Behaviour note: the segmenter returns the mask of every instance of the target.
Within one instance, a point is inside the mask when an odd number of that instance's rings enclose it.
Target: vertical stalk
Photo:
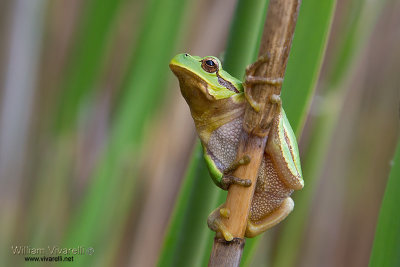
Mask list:
[[[273,94],[280,95],[281,85],[261,84],[249,86],[249,75],[271,79],[283,78],[293,36],[300,4],[300,0],[271,0],[269,6],[258,61],[250,66],[247,71],[245,87],[247,95],[256,102],[260,109],[259,113],[247,103],[244,119],[242,136],[239,145],[237,160],[246,155],[250,156],[251,160],[249,164],[239,168],[234,172],[234,176],[252,181],[252,186],[247,188],[242,186],[232,185],[229,189],[226,203],[226,207],[230,212],[230,217],[222,220],[235,239],[231,242],[226,242],[215,239],[210,259],[209,266],[238,266],[244,246],[244,238],[251,201],[253,196],[259,169],[271,123],[276,113],[276,105],[271,103],[270,99]]]
[[[34,108],[34,104],[36,85],[36,74],[40,60],[40,51],[43,33],[43,15],[47,0],[18,0],[12,1],[9,19],[10,30],[7,38],[8,54],[3,66],[5,71],[4,82],[1,87],[0,118],[0,194],[2,198],[0,205],[1,216],[0,223],[0,236],[2,236],[0,243],[0,265],[5,266],[14,265],[8,256],[9,242],[17,231],[20,209],[24,179],[27,174],[25,167],[28,161],[27,154],[29,147],[28,143],[31,130],[32,112]]]

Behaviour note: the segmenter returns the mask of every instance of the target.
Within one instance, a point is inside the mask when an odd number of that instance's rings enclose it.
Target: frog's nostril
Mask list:
[[[185,54],[186,57],[190,55],[186,53]]]

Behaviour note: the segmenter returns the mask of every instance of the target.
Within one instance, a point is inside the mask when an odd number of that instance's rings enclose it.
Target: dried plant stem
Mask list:
[[[250,206],[256,184],[259,168],[264,151],[271,123],[277,111],[277,105],[271,102],[271,95],[280,95],[281,83],[285,71],[301,0],[271,0],[269,6],[259,54],[259,59],[247,68],[245,87],[247,96],[255,102],[252,107],[248,102],[245,112],[242,135],[239,145],[237,159],[247,155],[251,158],[250,163],[238,168],[233,175],[243,179],[249,179],[253,182],[250,188],[236,185],[230,185],[226,202],[226,208],[230,210],[230,217],[223,219],[224,224],[235,238],[233,242],[223,242],[216,237],[210,259],[209,266],[239,266],[240,260],[244,245],[244,239]],[[254,77],[262,79],[266,82],[254,82]],[[256,105],[259,109],[255,110]]]
[[[211,255],[210,258],[209,266],[239,266],[241,258],[241,253],[237,253],[243,250],[245,243],[245,239],[241,238],[235,238],[230,242],[220,238],[215,237]]]

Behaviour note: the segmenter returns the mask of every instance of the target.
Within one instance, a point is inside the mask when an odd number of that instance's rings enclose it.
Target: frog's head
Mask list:
[[[242,83],[223,70],[220,60],[218,58],[209,56],[203,58],[186,54],[178,54],[170,61],[170,67],[174,74],[178,77],[182,94],[191,108],[220,100],[220,99],[224,99],[243,92]]]

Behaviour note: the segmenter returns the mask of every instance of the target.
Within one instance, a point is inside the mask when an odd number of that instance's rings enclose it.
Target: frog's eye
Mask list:
[[[213,58],[206,58],[202,60],[202,67],[206,72],[213,73],[219,70],[217,69],[219,68],[217,60]]]

